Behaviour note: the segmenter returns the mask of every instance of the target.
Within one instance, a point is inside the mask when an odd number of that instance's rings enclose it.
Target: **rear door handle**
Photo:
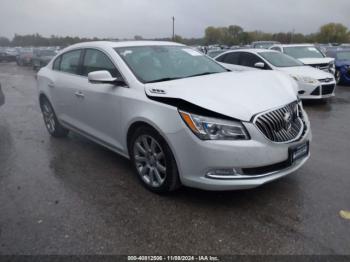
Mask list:
[[[84,94],[80,91],[76,91],[75,94],[75,96],[80,98],[84,98]]]
[[[50,88],[54,88],[55,87],[54,83],[50,82],[49,81],[48,85]]]

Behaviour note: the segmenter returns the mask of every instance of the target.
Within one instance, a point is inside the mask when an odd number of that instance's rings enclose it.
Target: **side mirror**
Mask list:
[[[262,62],[258,62],[254,64],[254,67],[257,68],[261,69],[265,69],[265,64]]]
[[[90,72],[88,75],[88,80],[90,83],[97,84],[111,84],[121,86],[125,85],[125,81],[121,79],[113,77],[112,76],[109,71],[105,70],[100,70],[102,71],[98,71]]]

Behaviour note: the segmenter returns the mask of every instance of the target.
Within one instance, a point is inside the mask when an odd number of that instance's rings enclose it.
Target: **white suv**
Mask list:
[[[311,139],[311,132],[308,118],[296,93],[297,87],[296,82],[289,77],[277,72],[247,72],[241,73],[229,72],[219,64],[201,53],[183,45],[167,42],[93,42],[74,45],[65,49],[38,73],[39,100],[47,129],[53,137],[65,137],[71,129],[132,160],[141,182],[150,190],[156,192],[172,191],[182,185],[210,190],[227,190],[252,188],[282,177],[300,168],[309,157],[309,143]]]

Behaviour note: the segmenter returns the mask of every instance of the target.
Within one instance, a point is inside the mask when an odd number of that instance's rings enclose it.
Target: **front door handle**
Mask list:
[[[53,88],[55,87],[54,84],[55,83],[49,82],[48,85],[48,87]]]
[[[76,91],[78,92],[75,92],[75,96],[80,98],[84,98],[84,94],[80,91]]]

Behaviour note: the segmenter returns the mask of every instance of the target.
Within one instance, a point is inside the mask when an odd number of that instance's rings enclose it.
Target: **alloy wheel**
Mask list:
[[[156,188],[160,187],[164,182],[166,178],[166,161],[164,152],[162,148],[158,142],[152,137],[148,135],[141,135],[135,140],[134,145],[133,151],[135,162],[136,168],[140,176],[145,183],[150,186]]]
[[[54,133],[55,131],[56,124],[55,121],[54,113],[51,107],[51,106],[46,103],[43,103],[42,108],[43,115],[44,117],[44,121],[47,128],[50,133]]]

